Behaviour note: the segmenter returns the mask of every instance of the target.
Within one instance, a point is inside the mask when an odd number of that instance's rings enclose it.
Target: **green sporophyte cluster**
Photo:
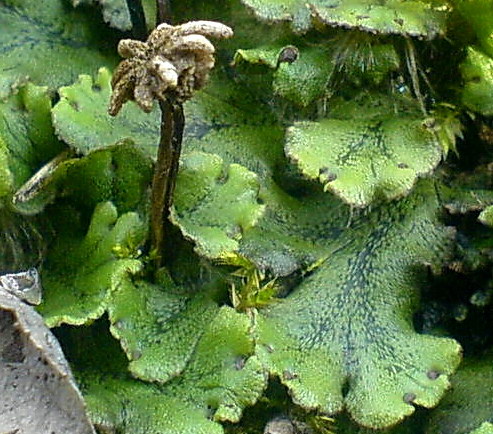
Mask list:
[[[95,432],[131,434],[309,434],[348,433],[493,434],[493,309],[492,305],[493,213],[493,0],[225,0],[220,2],[147,0],[50,0],[0,1],[0,274],[14,273],[34,267],[40,272],[44,300],[36,308],[58,339],[75,376]]]

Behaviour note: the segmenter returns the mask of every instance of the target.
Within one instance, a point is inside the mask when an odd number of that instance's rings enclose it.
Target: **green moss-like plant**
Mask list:
[[[100,432],[175,434],[259,433],[279,422],[310,434],[345,433],[489,433],[492,427],[491,347],[493,239],[491,161],[493,156],[491,24],[493,17],[490,1],[392,0],[253,0],[158,2],[158,11],[177,24],[193,20],[219,20],[235,29],[235,38],[217,43],[214,68],[207,85],[181,106],[168,89],[160,96],[161,119],[157,107],[144,115],[132,101],[114,118],[107,114],[117,41],[145,31],[142,15],[137,30],[135,12],[145,12],[148,30],[154,26],[156,9],[151,1],[53,1],[41,6],[32,0],[0,0],[0,265],[4,272],[37,266],[44,291],[39,311],[58,338],[72,366],[92,423]],[[132,100],[135,80],[154,91],[158,79],[174,88],[165,59],[133,59],[131,68],[113,82],[121,96]],[[153,167],[161,170],[160,150],[182,152],[178,167],[160,177],[175,195],[168,195],[161,214],[167,242],[156,244],[156,183],[151,193]],[[213,48],[196,35],[183,35],[166,54],[176,62],[178,52],[196,56],[198,68]],[[139,86],[136,99],[146,108],[151,104]]]

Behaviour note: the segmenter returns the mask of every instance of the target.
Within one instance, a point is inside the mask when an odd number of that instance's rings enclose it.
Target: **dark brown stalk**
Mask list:
[[[156,0],[156,25],[159,25],[161,23],[166,23],[171,24],[172,21],[171,14],[170,0]]]
[[[156,255],[156,268],[162,267],[164,254],[171,250],[169,235],[170,223],[168,219],[173,200],[176,178],[178,171],[184,125],[183,107],[181,103],[172,103],[168,101],[160,101],[161,119],[161,134],[157,159],[153,179],[151,195],[151,232],[151,246]],[[171,13],[169,0],[156,0],[157,12],[157,25],[163,22],[171,23]]]
[[[160,108],[162,113],[161,122],[161,135],[156,165],[155,167],[152,186],[151,199],[152,206],[151,213],[152,249],[157,254],[156,263],[157,268],[162,265],[163,250],[168,250],[170,246],[166,245],[168,239],[166,236],[166,229],[169,225],[168,219],[172,203],[174,190],[178,171],[184,124],[184,118],[182,104],[173,104],[167,101],[160,101]]]
[[[127,5],[129,12],[132,25],[132,35],[134,39],[145,41],[147,38],[147,28],[145,15],[144,10],[142,4],[140,0],[126,0]]]

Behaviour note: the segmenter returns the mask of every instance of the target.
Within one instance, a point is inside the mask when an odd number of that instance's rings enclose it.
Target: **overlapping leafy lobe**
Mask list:
[[[119,216],[115,207],[109,201],[96,206],[87,234],[78,233],[74,220],[68,224],[67,219],[77,220],[74,215],[61,215],[61,220],[65,225],[70,224],[71,229],[61,227],[56,245],[52,249],[46,260],[42,275],[43,284],[45,291],[44,301],[39,308],[50,328],[64,323],[76,325],[85,324],[100,317],[107,308],[113,292],[129,274],[136,274],[141,268],[141,262],[126,255],[119,259],[115,253],[115,248],[126,249],[135,255],[137,249],[145,238],[145,226],[137,214],[130,212]]]
[[[36,0],[20,1],[3,1],[0,6],[0,66],[0,97],[4,97],[9,93],[12,86],[28,77],[37,85],[44,85],[54,88],[71,82],[82,72],[90,72],[102,65],[113,66],[117,59],[111,46],[112,36],[99,26],[98,20],[83,12],[67,9],[63,0],[55,0],[40,6]]]
[[[126,104],[117,117],[110,117],[107,111],[111,90],[111,74],[108,69],[101,68],[94,80],[89,75],[81,75],[76,83],[60,89],[61,100],[53,107],[53,123],[57,135],[72,148],[84,154],[112,145],[124,139],[131,139],[150,156],[154,157],[157,151],[159,133],[160,117],[157,109],[150,114],[143,113],[134,103]]]
[[[114,296],[108,309],[112,333],[120,342],[130,361],[129,368],[133,375],[143,380],[165,383],[168,380],[181,374],[195,351],[197,343],[206,328],[217,314],[219,307],[213,296],[218,288],[201,288],[199,294],[189,293],[178,287],[169,278],[157,285],[152,285],[143,281],[134,283],[129,280],[124,281]]]
[[[370,0],[355,2],[344,0],[315,0],[308,2],[300,0],[241,0],[244,4],[252,9],[256,15],[262,19],[270,21],[291,21],[295,32],[305,32],[311,27],[313,17],[327,25],[354,28],[374,33],[395,34],[424,37],[429,39],[444,33],[447,8],[447,3],[427,1],[406,1],[388,0],[384,2],[377,2]]]
[[[493,420],[493,360],[491,352],[479,357],[466,359],[458,371],[451,379],[453,387],[438,406],[432,412],[425,434],[465,434],[471,432],[487,432]]]
[[[257,203],[257,198],[259,186],[256,175],[238,164],[225,165],[220,157],[216,155],[195,152],[187,155],[183,158],[181,167],[177,179],[177,185],[171,219],[176,225],[180,227],[184,235],[196,243],[196,250],[203,256],[211,258],[218,258],[222,253],[236,251],[243,232],[254,226],[264,211],[264,207]]]
[[[432,171],[440,161],[442,154],[435,134],[427,128],[419,111],[409,101],[392,99],[378,95],[364,96],[363,101],[342,102],[330,113],[329,118],[314,122],[298,122],[288,129],[286,147],[286,154],[294,160],[305,175],[324,184],[324,188],[332,191],[350,205],[361,207],[382,199],[392,199],[407,194],[415,182],[417,177],[422,176]]]
[[[230,307],[220,308],[214,294],[224,289],[221,285],[188,292],[167,280],[155,285],[140,281],[133,283],[129,277],[141,269],[140,261],[129,257],[139,239],[136,235],[138,222],[134,213],[126,213],[117,220],[116,210],[109,202],[96,208],[88,233],[82,241],[61,236],[60,247],[55,247],[48,259],[44,273],[45,301],[41,306],[46,322],[52,326],[62,323],[76,324],[89,323],[108,311],[112,332],[121,344],[131,362],[129,368],[134,375],[148,381],[167,383],[161,391],[133,382],[107,376],[105,380],[90,377],[84,391],[96,426],[126,427],[127,432],[191,433],[223,431],[206,419],[211,411],[216,420],[238,421],[244,407],[253,404],[266,386],[266,372],[254,354],[254,338],[249,332],[251,321],[246,315],[237,313]],[[154,403],[156,410],[169,416],[154,419],[158,414],[140,405],[146,399]],[[113,387],[134,398],[130,401],[117,399],[112,394]],[[72,265],[72,269],[56,269],[62,255],[75,263],[64,262],[65,267]]]
[[[223,433],[221,426],[210,421],[211,418],[217,421],[238,421],[243,408],[255,402],[265,387],[267,378],[264,369],[254,354],[254,339],[247,333],[252,321],[245,315],[235,312],[232,308],[222,307],[204,329],[186,370],[181,377],[170,382],[159,389],[133,381],[114,378],[110,375],[106,375],[102,378],[83,378],[83,392],[87,401],[90,415],[96,426],[114,429],[125,429],[125,432],[142,433],[178,434],[189,433]],[[127,399],[121,399],[122,393]]]
[[[391,206],[383,207],[357,220],[332,243],[334,252],[282,302],[261,312],[258,322],[258,354],[272,374],[278,375],[291,391],[295,402],[307,408],[316,408],[331,414],[345,406],[357,422],[368,427],[380,428],[394,424],[414,411],[413,403],[429,407],[436,405],[448,384],[447,375],[453,372],[460,360],[460,346],[452,340],[419,335],[413,331],[412,317],[418,298],[415,287],[420,281],[417,266],[426,262],[437,266],[443,259],[451,242],[451,231],[436,225],[436,214],[439,204],[433,185],[425,182],[412,196]],[[343,396],[342,391],[345,387],[348,392]]]
[[[96,428],[103,432],[127,432],[135,434],[192,433],[222,433],[221,426],[207,419],[204,411],[180,401],[175,397],[163,393],[162,389],[152,384],[138,381],[125,374],[127,361],[117,341],[112,338],[108,331],[106,322],[99,320],[90,327],[64,328],[64,349],[74,368],[75,374],[87,404],[89,416]]]
[[[99,202],[111,201],[115,206],[120,214],[132,211],[144,214],[147,207],[147,194],[152,174],[152,160],[132,142],[120,142],[113,146],[94,152],[87,156],[67,163],[65,177],[60,180],[60,196],[69,197],[74,204],[86,210],[92,210]]]
[[[236,422],[240,420],[242,410],[247,406],[254,404],[260,396],[266,386],[267,376],[264,367],[255,353],[255,339],[251,333],[252,321],[248,315],[240,313],[227,306],[223,306],[210,324],[197,346],[196,352],[182,378],[181,384],[183,392],[185,399],[212,408],[214,420]]]

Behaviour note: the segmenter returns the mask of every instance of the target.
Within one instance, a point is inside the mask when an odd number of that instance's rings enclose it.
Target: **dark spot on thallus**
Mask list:
[[[229,174],[225,171],[223,171],[216,179],[216,183],[219,185],[223,185],[227,183],[229,179]]]
[[[214,416],[216,410],[215,409],[212,405],[208,404],[206,408],[207,413],[207,417],[208,419],[212,419]]]
[[[100,92],[102,89],[100,85],[96,84],[95,83],[92,87],[92,90],[96,92]]]
[[[409,166],[405,163],[399,163],[398,166],[398,168],[403,169],[409,168]]]
[[[481,82],[481,77],[479,76],[473,76],[472,78],[471,76],[470,82],[477,83]]]
[[[51,100],[52,106],[56,105],[60,100],[60,96],[58,92],[54,93],[51,97]]]
[[[405,393],[403,397],[403,401],[406,403],[412,403],[416,399],[416,395],[413,393]]]
[[[277,62],[277,66],[278,68],[281,63],[290,63],[290,64],[294,62],[298,59],[299,55],[299,51],[297,47],[290,45],[285,47],[281,50],[281,51],[278,56]]]
[[[118,170],[119,166],[118,162],[113,158],[111,160],[111,168],[112,172],[116,172]]]
[[[399,25],[402,26],[404,24],[404,20],[400,18],[396,18],[395,20],[394,18],[394,22]]]
[[[439,378],[440,374],[440,373],[434,370],[431,370],[427,372],[427,377],[432,380],[435,380]]]
[[[239,225],[234,225],[234,226],[228,229],[227,232],[228,237],[233,238],[240,236],[243,234],[243,228]]]
[[[240,356],[236,358],[234,364],[236,370],[238,370],[238,371],[243,369],[246,363],[246,359],[242,356]]]
[[[341,392],[343,397],[345,398],[349,392],[350,388],[349,379],[348,381],[347,377],[342,385]]]
[[[70,101],[70,103],[69,103],[72,108],[76,111],[78,112],[79,110],[79,105],[74,101]]]
[[[319,176],[325,180],[327,182],[331,182],[336,180],[337,179],[337,175],[333,173],[330,172],[329,168],[325,167],[323,167],[319,169]]]
[[[283,373],[283,379],[286,380],[293,380],[298,378],[298,376],[297,374],[287,370],[286,369]]]

